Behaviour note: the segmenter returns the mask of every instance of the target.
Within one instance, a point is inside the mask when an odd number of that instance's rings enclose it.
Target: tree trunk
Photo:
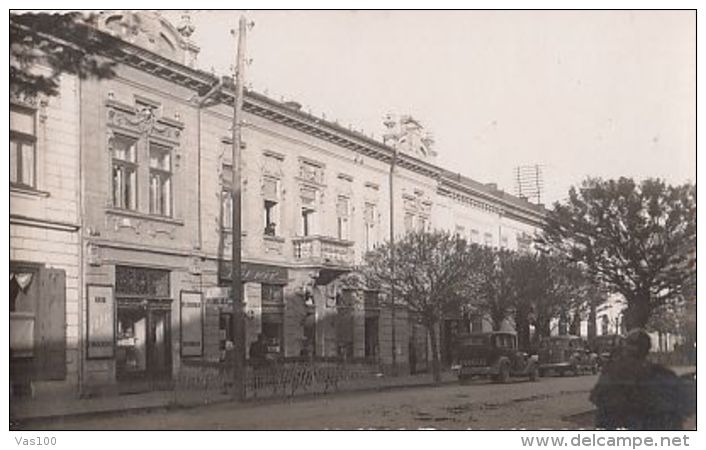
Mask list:
[[[432,357],[432,372],[434,383],[440,383],[441,377],[439,359],[438,341],[437,337],[435,324],[427,324],[427,330],[429,334],[430,340],[431,349]]]
[[[590,308],[589,313],[587,333],[589,342],[593,342],[593,341],[597,335],[597,312],[596,299],[591,297],[590,302]]]
[[[525,349],[529,348],[530,344],[530,333],[529,322],[526,315],[522,311],[515,315],[515,322],[518,339],[518,347],[521,349]]]
[[[535,321],[535,343],[537,344],[541,337],[546,337],[550,336],[551,331],[550,327],[550,323],[551,319],[549,318],[537,317]]]
[[[577,308],[573,315],[572,320],[570,325],[570,329],[569,334],[577,336],[581,336],[581,315],[579,309],[580,308]]]
[[[625,310],[625,315],[624,319],[626,327],[626,331],[629,331],[635,328],[645,328],[648,322],[652,312],[649,302],[649,296],[636,296],[636,297],[628,299],[628,306]]]

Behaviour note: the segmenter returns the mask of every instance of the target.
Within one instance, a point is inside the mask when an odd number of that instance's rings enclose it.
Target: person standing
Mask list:
[[[597,428],[612,429],[647,430],[680,430],[686,417],[691,413],[691,404],[696,400],[690,398],[686,383],[672,371],[658,364],[651,363],[646,359],[652,343],[649,336],[643,329],[635,329],[629,332],[622,346],[615,357],[605,366],[595,386],[590,393],[590,400],[597,408],[595,424]]]

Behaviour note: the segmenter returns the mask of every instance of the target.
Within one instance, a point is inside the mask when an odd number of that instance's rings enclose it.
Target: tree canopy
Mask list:
[[[52,96],[58,94],[59,78],[64,73],[77,75],[81,79],[93,77],[106,78],[114,76],[115,62],[102,57],[106,50],[106,42],[98,37],[98,33],[90,24],[95,18],[95,14],[87,14],[76,12],[69,13],[33,13],[11,14],[10,39],[10,79],[11,89],[18,95],[31,96],[42,94]],[[48,71],[36,70],[40,66],[47,67]]]
[[[430,339],[432,354],[432,364],[435,380],[440,380],[436,326],[445,315],[458,312],[464,301],[464,295],[474,282],[474,271],[470,269],[479,261],[472,259],[476,253],[468,251],[468,245],[465,240],[446,232],[436,231],[432,232],[412,232],[405,235],[392,246],[388,241],[367,254],[365,258],[365,265],[360,269],[365,275],[367,285],[389,292],[394,288],[395,302],[405,305],[409,311],[417,315],[427,329]]]
[[[623,295],[627,301],[626,320],[628,328],[645,327],[653,311],[663,305],[680,297],[691,276],[686,263],[696,230],[695,217],[695,190],[694,185],[670,186],[658,179],[647,179],[639,183],[627,178],[606,181],[590,177],[579,189],[571,188],[567,202],[555,205],[548,218],[546,230],[540,242],[544,247],[564,256],[570,261],[582,264],[591,276],[609,289]]]

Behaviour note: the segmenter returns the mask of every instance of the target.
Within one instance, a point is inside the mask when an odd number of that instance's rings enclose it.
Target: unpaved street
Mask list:
[[[189,409],[156,412],[121,416],[66,419],[58,422],[29,424],[32,429],[157,429],[178,430],[184,429],[237,430],[271,429],[407,429],[430,428],[455,429],[511,429],[515,428],[542,429],[576,428],[581,426],[566,417],[588,412],[592,407],[587,398],[589,391],[596,381],[596,376],[546,377],[535,383],[519,381],[501,385],[479,380],[466,385],[450,385],[392,390],[381,392],[350,393],[297,399],[275,403],[219,404]]]

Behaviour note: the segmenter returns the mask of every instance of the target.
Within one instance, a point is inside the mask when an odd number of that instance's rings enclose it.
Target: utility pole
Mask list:
[[[389,212],[390,216],[389,225],[390,269],[391,279],[389,303],[391,308],[391,320],[392,324],[391,331],[392,361],[392,367],[393,375],[397,375],[396,333],[395,281],[395,237],[394,218],[395,212],[394,203],[394,177],[398,156],[398,147],[400,135],[393,130],[396,124],[396,122],[389,113],[382,124],[390,131],[383,136],[383,142],[387,144],[389,141],[393,152],[393,156],[390,167],[389,182]]]
[[[235,76],[235,92],[233,110],[232,133],[232,162],[233,166],[232,175],[232,239],[231,292],[233,303],[234,319],[232,323],[235,355],[234,374],[234,396],[239,400],[244,400],[246,396],[246,375],[245,322],[241,262],[241,207],[242,203],[241,174],[241,132],[244,78],[244,58],[246,38],[246,19],[242,14],[239,20]]]
[[[396,328],[395,283],[395,254],[394,217],[395,213],[394,202],[394,176],[398,155],[398,150],[395,143],[392,162],[390,168],[389,184],[390,222],[389,220],[390,228],[389,236],[390,242],[390,269],[392,282],[390,286],[390,294],[391,316],[392,325],[391,330],[392,360],[392,367],[393,375],[397,376]]]

